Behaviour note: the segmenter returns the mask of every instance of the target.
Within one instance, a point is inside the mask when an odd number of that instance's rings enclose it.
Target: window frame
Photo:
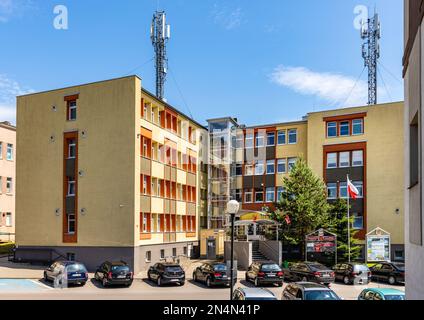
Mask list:
[[[72,100],[68,101],[67,116],[67,121],[76,121],[77,119],[77,108],[78,106],[76,98],[75,100]],[[72,111],[75,111],[75,118],[72,117]]]
[[[280,174],[286,174],[287,172],[287,159],[285,158],[283,159],[278,159],[277,162],[277,173]],[[281,164],[284,165],[284,171],[280,171],[279,168],[279,167]]]
[[[347,168],[351,167],[351,152],[349,151],[343,151],[338,153],[338,168]],[[346,155],[348,156],[348,160],[347,165],[342,165],[342,155]],[[346,161],[343,162],[346,163]]]
[[[364,165],[364,150],[353,150],[352,153],[352,167],[363,167]],[[355,153],[361,153],[362,156],[361,157],[362,161],[361,159],[361,164],[359,165],[355,165],[355,159],[354,161],[355,157]]]
[[[266,187],[265,194],[265,202],[268,203],[274,203],[275,201],[275,188],[273,187],[268,187],[267,189]],[[269,201],[268,196],[272,191],[272,201]]]
[[[338,188],[337,183],[327,183],[327,199],[329,200],[333,200],[337,199],[338,193]],[[335,191],[335,195],[334,197],[330,197],[330,193],[329,191],[330,189]],[[331,188],[330,186],[331,184]]]
[[[263,132],[257,132],[255,135],[255,140],[254,140],[256,149],[257,148],[261,148],[266,146],[265,135]],[[262,143],[258,143],[261,141],[262,141]]]
[[[275,173],[275,160],[267,160],[266,165],[266,175],[274,175]],[[271,172],[268,170],[271,165],[273,167],[272,172]]]
[[[327,121],[326,130],[327,138],[334,138],[338,137],[338,122],[336,121],[329,121],[328,123]],[[330,135],[329,133],[330,129],[336,129],[335,130],[335,135]],[[332,127],[330,128],[330,125],[334,125],[334,128]]]
[[[275,132],[267,132],[266,137],[266,145],[267,147],[271,146],[275,146]],[[269,142],[270,138],[271,138],[273,142],[272,143],[271,145]]]
[[[76,234],[76,214],[67,214],[67,234],[70,235]],[[75,223],[74,224],[74,229],[72,232],[70,228],[71,226],[71,222]],[[71,219],[71,216],[73,216],[73,219]]]
[[[364,133],[364,120],[363,118],[359,118],[357,119],[352,119],[351,125],[352,129],[351,135],[353,136],[357,136],[365,134]],[[360,121],[361,131],[360,133],[355,133],[355,131],[354,129],[356,124],[354,123],[357,122]]]
[[[263,189],[262,191],[260,190],[256,191],[255,189],[254,196],[255,203],[264,203],[265,198],[264,197],[264,193]],[[257,199],[257,195],[259,195],[262,194],[262,201],[258,201]]]
[[[277,145],[286,145],[287,143],[287,139],[286,130],[279,130],[277,133]],[[283,136],[284,138],[284,142],[282,143],[280,143],[280,137]]]
[[[290,145],[294,145],[298,143],[298,130],[296,129],[289,129],[288,132],[288,144]],[[290,142],[290,139],[292,135],[293,137],[293,133],[294,131],[295,141],[296,142]]]
[[[14,157],[13,146],[13,144],[9,143],[7,143],[6,156],[6,160],[9,161],[13,161]],[[10,154],[10,158],[9,156]]]
[[[243,197],[244,199],[244,203],[253,203],[253,190],[249,190],[251,189],[247,190],[247,192],[245,189]],[[250,201],[247,201],[247,196],[250,195],[250,199],[251,197]]]
[[[341,199],[348,199],[349,195],[348,193],[347,182],[339,182],[338,191],[338,197]],[[346,196],[342,196],[342,189],[345,189],[346,191]]]
[[[255,146],[255,135],[252,133],[247,133],[245,137],[245,143],[244,148],[247,149],[253,149]]]
[[[12,194],[13,192],[13,178],[11,177],[7,177],[6,182],[6,194]]]
[[[256,161],[254,168],[254,175],[256,176],[260,176],[265,174],[265,168],[264,161],[260,160]],[[258,173],[259,170],[256,170],[261,167],[262,167],[262,173]]]
[[[339,127],[338,132],[339,133],[339,137],[347,137],[351,136],[351,122],[348,120],[342,120],[344,121],[340,121],[338,127]],[[342,125],[344,124],[347,124],[347,131],[348,130],[347,134],[342,134],[342,128],[346,127],[346,125]]]
[[[326,155],[327,159],[326,160],[326,169],[337,169],[338,167],[338,153],[336,152],[328,152]],[[329,164],[331,163],[329,158],[330,155],[335,155],[335,165],[334,167],[330,167]]]
[[[298,161],[298,158],[292,157],[290,158],[288,158],[287,161],[287,171],[290,172],[291,172],[291,171],[294,167],[295,166],[297,161]],[[292,167],[289,166],[292,164]],[[293,161],[292,163],[290,162]]]
[[[69,180],[67,183],[67,197],[75,197],[76,195],[76,181],[74,180]],[[73,188],[73,193],[71,193],[71,189]],[[72,186],[74,187],[71,187]]]

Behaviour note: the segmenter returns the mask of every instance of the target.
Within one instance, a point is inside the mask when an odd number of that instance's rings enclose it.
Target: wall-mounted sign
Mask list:
[[[391,243],[390,234],[380,228],[377,228],[369,233],[366,240],[367,246],[367,262],[374,262],[391,261]]]

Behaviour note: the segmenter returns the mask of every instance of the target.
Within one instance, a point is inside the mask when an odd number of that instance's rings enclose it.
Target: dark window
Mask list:
[[[350,134],[350,122],[348,121],[342,121],[344,122],[340,122],[340,136],[349,136]]]
[[[418,112],[414,118],[410,126],[410,163],[410,185],[413,186],[418,183],[419,179],[419,133],[418,116]]]
[[[328,122],[327,125],[327,136],[330,137],[336,137],[337,135],[337,122]]]
[[[173,257],[176,257],[177,255],[177,249],[175,248],[172,249],[173,255]]]
[[[267,133],[267,146],[274,146],[275,144],[275,133]]]

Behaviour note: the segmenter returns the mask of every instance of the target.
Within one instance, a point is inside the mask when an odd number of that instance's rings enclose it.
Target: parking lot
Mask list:
[[[196,283],[189,279],[183,287],[173,285],[160,287],[146,279],[136,279],[130,288],[115,287],[109,288],[103,288],[95,279],[90,279],[84,287],[74,286],[69,288],[61,289],[53,288],[51,283],[45,283],[44,280],[28,279],[0,279],[0,300],[23,300],[27,299],[44,300],[59,300],[63,299],[70,300],[110,300],[114,299],[135,300],[225,300],[229,299],[229,288],[207,288],[202,284]],[[364,286],[360,285],[356,286],[336,283],[330,286],[340,297],[346,300],[355,300],[363,289],[367,287],[393,287],[401,290],[405,289],[401,286],[390,286],[386,284],[380,284],[374,283]],[[267,288],[280,298],[283,288],[268,286]],[[253,285],[243,280],[239,281],[235,287],[252,287]]]

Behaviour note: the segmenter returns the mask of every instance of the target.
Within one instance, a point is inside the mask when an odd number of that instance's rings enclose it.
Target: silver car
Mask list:
[[[239,288],[234,291],[233,298],[233,300],[237,301],[241,301],[256,300],[256,301],[263,300],[278,300],[277,298],[270,290],[257,288]]]
[[[337,294],[328,287],[324,285],[310,282],[289,283],[282,293],[281,300],[342,300]]]

